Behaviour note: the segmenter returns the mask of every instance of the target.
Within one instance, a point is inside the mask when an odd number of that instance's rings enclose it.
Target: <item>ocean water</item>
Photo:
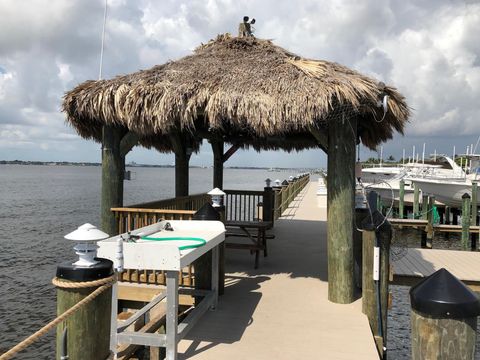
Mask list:
[[[64,240],[63,236],[87,221],[99,226],[100,203],[101,167],[0,165],[0,335],[0,354],[4,352],[54,318],[56,314],[55,291],[51,281],[54,276],[57,264],[74,259],[73,244]],[[134,180],[125,181],[124,201],[125,205],[174,197],[174,168],[127,168],[132,171]],[[224,169],[224,188],[229,189],[262,190],[267,178],[283,180],[296,173],[280,172],[270,172],[263,170]],[[54,330],[20,354],[19,359],[53,359],[55,351],[54,346]],[[190,172],[190,194],[211,191],[212,177],[212,169],[192,168]]]
[[[50,283],[58,263],[74,260],[73,244],[64,240],[63,236],[85,222],[99,225],[101,167],[59,166],[42,166],[0,165],[0,354],[7,350],[55,317],[55,289]],[[174,169],[146,168],[131,168],[134,180],[125,182],[125,205],[170,197],[174,196]],[[392,291],[394,300],[392,309],[389,313],[388,332],[389,359],[410,359],[410,307],[407,287],[393,286]],[[269,172],[262,170],[248,170],[226,169],[224,175],[225,188],[262,190],[266,178],[283,180],[293,174],[286,172]],[[54,344],[54,330],[19,355],[17,359],[53,359],[55,351]],[[212,169],[195,169],[190,170],[190,190],[192,194],[211,190]],[[402,239],[409,239],[405,246],[419,246],[413,234],[402,234]],[[480,360],[480,346],[477,345],[477,355]],[[444,247],[453,242],[445,239]]]

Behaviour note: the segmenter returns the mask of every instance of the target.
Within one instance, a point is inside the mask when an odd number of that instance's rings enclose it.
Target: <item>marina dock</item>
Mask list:
[[[326,207],[318,207],[316,192],[316,182],[311,182],[285,212],[286,216],[276,221],[274,229],[275,239],[270,241],[268,258],[261,258],[259,269],[253,270],[252,257],[248,252],[231,250],[227,252],[227,271],[225,293],[220,299],[217,311],[206,314],[198,324],[179,345],[180,359],[257,359],[377,359],[378,355],[366,316],[362,312],[360,299],[349,305],[334,304],[327,299]]]
[[[436,271],[442,268],[446,269],[469,286],[472,290],[480,291],[480,252],[457,251],[451,250],[425,249],[409,248],[405,256],[396,261],[392,261],[394,275],[392,283],[402,285],[411,285],[432,274]]]

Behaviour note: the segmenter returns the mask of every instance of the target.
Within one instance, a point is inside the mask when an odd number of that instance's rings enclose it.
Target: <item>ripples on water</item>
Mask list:
[[[55,317],[55,291],[50,282],[55,273],[57,263],[74,260],[73,244],[64,240],[63,236],[87,221],[99,226],[101,171],[101,167],[51,166],[32,166],[0,165],[0,228],[1,232],[0,271],[0,354],[7,350]],[[171,197],[174,195],[174,169],[146,168],[131,168],[136,180],[125,182],[125,204],[129,204]],[[246,170],[224,169],[225,188],[262,190],[266,177],[283,180],[294,174],[270,172],[259,170]],[[54,359],[54,333],[53,331],[21,353],[20,359]],[[211,190],[212,169],[190,169],[190,190],[192,194]]]

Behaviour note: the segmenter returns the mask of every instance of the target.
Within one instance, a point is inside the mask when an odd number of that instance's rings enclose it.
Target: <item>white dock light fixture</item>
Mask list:
[[[266,187],[270,187],[272,180],[270,178],[266,178],[268,179],[265,179]]]
[[[289,176],[289,177],[288,181],[291,182],[295,179],[294,178],[293,176]]]
[[[97,228],[93,224],[86,223],[77,228],[76,230],[64,236],[65,239],[77,242],[77,245],[74,246],[74,249],[79,258],[73,265],[83,267],[90,267],[100,262],[94,259],[96,258],[98,246],[95,242],[109,238],[110,236]]]
[[[209,192],[208,191],[208,195],[210,195],[212,200],[212,206],[215,207],[219,207],[223,206],[224,201],[225,192],[224,192],[218,188],[215,188]]]
[[[275,182],[275,186],[278,186],[276,187],[281,186],[281,181],[278,179],[277,179],[273,182]]]

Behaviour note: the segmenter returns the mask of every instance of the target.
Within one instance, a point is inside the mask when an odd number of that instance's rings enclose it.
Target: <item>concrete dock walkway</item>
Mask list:
[[[324,359],[328,360],[343,359],[379,359],[366,317],[361,313],[361,299],[350,305],[340,305],[329,302],[327,296],[326,207],[319,207],[316,194],[316,182],[311,182],[279,220],[275,224],[274,231],[276,238],[269,241],[269,254],[267,258],[261,257],[259,269],[253,270],[254,260],[248,251],[229,249],[227,253],[227,271],[225,295],[221,297],[217,311],[207,313],[179,345],[180,359],[262,360],[303,359]]]

